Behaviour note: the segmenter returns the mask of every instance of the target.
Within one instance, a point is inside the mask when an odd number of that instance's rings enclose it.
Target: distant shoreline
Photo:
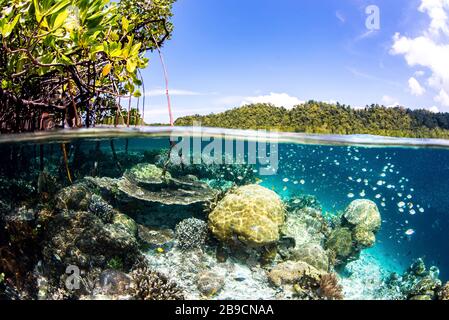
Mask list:
[[[268,130],[273,129],[284,132],[291,132],[313,134],[332,134],[347,135],[362,134],[395,137],[412,138],[449,139],[449,113],[433,113],[425,109],[413,110],[402,107],[391,108],[378,105],[372,105],[362,109],[355,109],[346,105],[310,101],[289,110],[269,104],[256,104],[248,105],[215,114],[186,116],[178,118],[174,124],[178,126],[190,126],[197,122],[206,127],[218,127],[230,129],[247,129],[254,130],[263,129]]]

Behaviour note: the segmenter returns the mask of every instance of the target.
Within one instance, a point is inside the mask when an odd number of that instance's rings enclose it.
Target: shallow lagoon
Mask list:
[[[260,133],[239,131],[227,132],[227,140],[244,146],[242,159],[254,162],[252,166],[236,164],[222,165],[210,164],[211,170],[207,170],[208,164],[199,164],[200,170],[191,170],[185,173],[192,174],[214,189],[226,191],[233,185],[258,184],[277,193],[285,204],[298,196],[312,196],[320,204],[324,217],[329,221],[340,214],[356,199],[367,199],[376,203],[382,219],[382,226],[376,236],[376,243],[372,249],[364,249],[358,261],[348,262],[345,266],[336,268],[348,298],[394,298],[371,292],[349,292],[349,287],[365,285],[358,277],[368,277],[375,270],[379,270],[378,282],[384,283],[391,272],[403,273],[419,257],[429,266],[437,266],[440,270],[439,278],[444,281],[449,280],[449,217],[446,212],[449,207],[449,152],[445,141],[397,139],[362,136],[343,137],[339,136],[313,136],[286,134],[278,134],[260,137]],[[24,204],[29,197],[51,202],[52,194],[42,196],[38,180],[43,169],[50,174],[58,187],[51,192],[58,193],[60,189],[69,187],[68,174],[75,184],[86,176],[107,177],[118,179],[128,170],[140,163],[165,165],[156,155],[170,147],[168,135],[170,129],[162,129],[100,131],[95,131],[65,132],[61,134],[21,136],[16,143],[11,143],[12,137],[1,136],[2,195],[0,199],[13,208]],[[230,254],[225,267],[215,261],[216,240],[212,234],[212,241],[204,251],[208,253],[203,262],[212,272],[221,273],[226,285],[210,298],[231,299],[230,291],[242,289],[247,292],[265,290],[258,297],[263,299],[286,298],[263,277],[270,268],[248,267]],[[181,287],[194,284],[194,270],[184,270],[185,278],[173,275],[181,270],[169,269],[170,262],[190,253],[176,251],[176,238],[174,244],[166,247],[145,249],[150,266],[175,278]],[[164,211],[158,210],[159,220],[136,218],[134,213],[120,207],[121,212],[134,218],[140,223],[155,226],[155,221],[164,221]],[[171,209],[165,213],[175,220],[171,223],[161,222],[161,229],[172,228],[182,220],[189,217],[188,210],[175,218]],[[6,189],[7,182],[24,191],[13,194]],[[177,129],[178,139],[189,136],[189,129]],[[215,129],[209,132],[217,141],[221,139],[221,130]],[[200,298],[199,293],[194,290],[186,294],[187,298]],[[210,141],[203,141],[200,149],[210,151]],[[197,212],[191,215],[207,222],[207,212],[202,216]],[[61,146],[63,141],[66,148],[68,171]],[[260,174],[265,168],[273,169],[270,175]],[[143,216],[149,216],[153,213],[145,208]],[[224,139],[221,144],[223,152],[226,144]],[[248,150],[257,150],[254,156]]]

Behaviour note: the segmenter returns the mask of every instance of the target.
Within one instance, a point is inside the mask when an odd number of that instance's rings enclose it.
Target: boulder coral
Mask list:
[[[280,198],[275,192],[258,185],[247,185],[230,191],[216,206],[209,216],[209,228],[214,236],[224,243],[234,244],[237,240],[250,247],[261,247],[278,242],[280,235],[280,227],[283,225],[285,217],[284,206]]]
[[[349,224],[374,232],[378,231],[381,225],[381,216],[377,206],[374,202],[369,200],[361,199],[352,201],[346,209],[343,216],[348,222]]]
[[[357,258],[361,250],[368,248],[373,247],[376,241],[376,234],[379,230],[381,226],[381,216],[377,206],[374,202],[364,199],[361,199],[351,202],[344,212],[338,224],[331,233],[325,244],[326,248],[330,251],[332,257],[336,259],[336,264],[343,264],[355,258]]]
[[[336,259],[340,260],[344,260],[350,257],[354,250],[351,230],[348,228],[343,228],[339,227],[339,228],[334,229],[327,240],[326,244],[326,248],[331,251],[334,255]]]

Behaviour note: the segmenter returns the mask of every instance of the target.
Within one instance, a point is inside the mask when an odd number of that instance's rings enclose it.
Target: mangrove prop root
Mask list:
[[[117,166],[121,173],[123,173],[123,170],[121,165],[118,159],[115,148],[114,141],[112,140],[110,141],[111,151],[112,149],[113,158]]]
[[[67,153],[66,146],[63,142],[63,144],[61,144],[61,147],[63,154],[66,170],[68,179],[71,184],[73,183],[69,167]]]
[[[173,148],[177,145],[176,144],[174,141],[170,141],[170,148],[168,154],[167,160],[165,162],[163,166],[163,169],[162,176],[166,177],[165,176],[168,169],[168,166],[171,160],[171,156]],[[184,170],[184,166],[182,160],[181,163],[181,169]],[[179,155],[182,159],[182,152],[180,149],[179,154]]]

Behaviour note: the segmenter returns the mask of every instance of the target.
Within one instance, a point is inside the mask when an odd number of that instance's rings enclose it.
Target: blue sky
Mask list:
[[[172,39],[164,45],[163,52],[169,74],[169,80],[175,117],[189,114],[218,112],[250,102],[270,102],[288,107],[305,100],[337,101],[357,107],[373,103],[388,105],[400,104],[412,108],[427,108],[432,110],[449,111],[449,61],[449,29],[448,24],[449,0],[275,0],[179,0],[174,6],[174,22],[175,30]],[[143,72],[147,93],[145,118],[147,122],[168,122],[165,98],[163,94],[164,82],[163,74],[157,53],[149,54],[151,59],[149,67]],[[366,26],[367,15],[365,11],[370,4],[379,7],[380,30],[369,31]]]

